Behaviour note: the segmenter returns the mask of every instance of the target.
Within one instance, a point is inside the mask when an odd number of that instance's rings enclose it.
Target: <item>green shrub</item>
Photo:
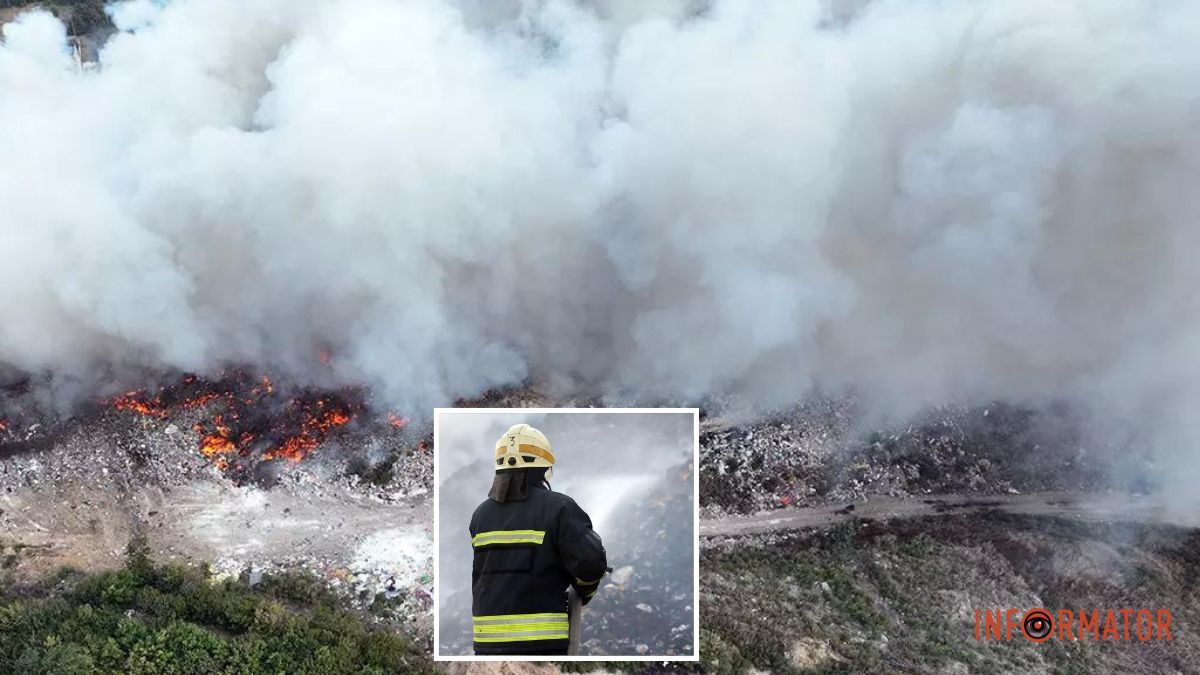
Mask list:
[[[14,671],[31,675],[89,675],[96,671],[94,662],[84,649],[76,645],[59,643],[54,637],[49,637],[42,646],[29,646],[14,663]]]
[[[700,635],[700,655],[705,671],[719,675],[739,675],[747,671],[749,665],[741,655],[737,647],[728,643],[718,634],[702,629]]]
[[[37,586],[39,597],[18,597],[0,594],[0,674],[117,672],[144,675],[206,673],[312,673],[322,675],[408,672],[434,672],[427,656],[404,635],[368,626],[363,618],[335,607],[335,597],[314,580],[297,575],[269,576],[255,589],[235,582],[210,583],[200,572],[177,566],[156,566],[136,547],[131,547],[126,568],[92,575],[66,574]]]

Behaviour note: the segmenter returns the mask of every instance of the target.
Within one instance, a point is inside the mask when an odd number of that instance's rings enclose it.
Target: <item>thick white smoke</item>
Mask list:
[[[856,389],[898,415],[947,402],[1069,400],[1155,440],[1171,456],[1195,457],[1200,427],[1191,420],[1200,402],[1200,267],[1192,260],[1200,249],[1200,136],[1200,4],[1185,0],[750,2],[263,0],[178,0],[162,8],[143,0],[116,8],[122,31],[102,50],[100,70],[79,72],[56,20],[36,11],[5,27],[0,69],[0,364],[82,378],[126,368],[208,369],[242,361],[304,377],[368,382],[403,407],[418,408],[528,377],[626,395],[684,397],[736,392],[763,406],[793,400],[815,387]],[[314,357],[326,345],[335,353],[331,372]]]

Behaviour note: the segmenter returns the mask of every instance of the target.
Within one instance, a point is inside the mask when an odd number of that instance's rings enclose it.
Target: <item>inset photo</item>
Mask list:
[[[480,409],[438,408],[434,414],[435,554],[436,575],[434,653],[437,660],[698,660],[698,409]]]

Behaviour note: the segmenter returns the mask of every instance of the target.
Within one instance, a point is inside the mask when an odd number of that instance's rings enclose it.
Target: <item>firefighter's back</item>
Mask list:
[[[524,501],[500,503],[488,500],[476,507],[470,528],[475,555],[472,578],[475,653],[504,653],[565,652],[569,642],[567,589],[575,578],[564,565],[585,543],[575,531],[584,528],[590,533],[590,522],[571,497],[535,487]],[[571,526],[581,515],[584,520],[578,528]]]
[[[489,497],[474,512],[470,526],[474,556],[472,576],[473,604],[473,643],[476,654],[566,654],[570,641],[567,587],[574,586],[584,605],[596,594],[608,561],[599,535],[593,531],[589,516],[569,497],[549,490],[546,480],[556,461],[548,439],[539,431],[524,423],[512,426],[496,443],[493,460],[496,471]]]
[[[561,547],[568,542],[561,541],[560,522],[579,509],[570,497],[542,488],[533,488],[525,500],[501,503],[488,499],[478,506],[472,518],[471,529],[474,557],[472,577],[474,645],[476,654],[500,654],[565,651],[568,644],[568,587],[573,579],[564,566]]]

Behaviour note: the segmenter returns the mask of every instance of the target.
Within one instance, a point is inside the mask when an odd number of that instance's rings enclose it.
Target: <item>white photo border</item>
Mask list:
[[[433,605],[433,661],[492,662],[555,662],[578,661],[582,662],[625,661],[666,662],[698,662],[700,658],[700,568],[699,441],[700,431],[699,408],[466,408],[440,407],[434,409],[434,461],[433,490],[434,512],[433,543],[434,582]],[[440,474],[440,419],[443,414],[544,414],[549,413],[582,414],[691,414],[693,418],[693,625],[692,654],[688,655],[536,656],[440,655],[440,573],[439,548]]]

